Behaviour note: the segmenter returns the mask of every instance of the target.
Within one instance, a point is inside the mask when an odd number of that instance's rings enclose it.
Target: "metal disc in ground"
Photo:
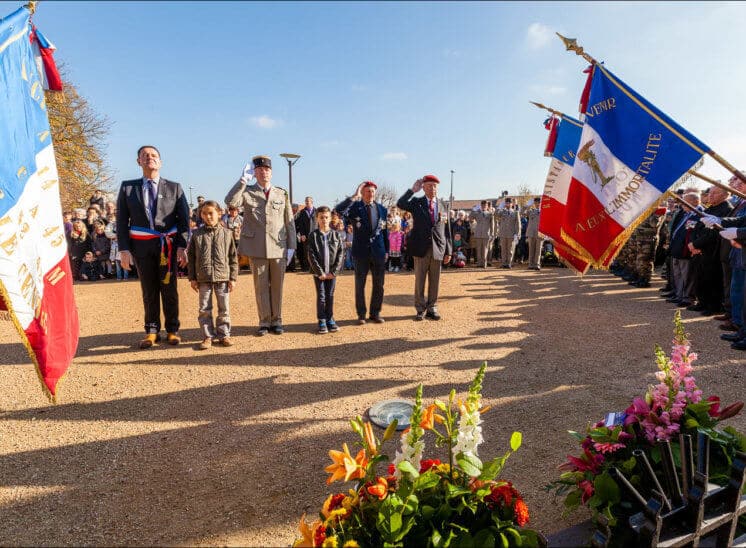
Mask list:
[[[404,430],[410,426],[410,418],[414,404],[411,400],[397,399],[391,399],[378,402],[369,409],[368,413],[372,423],[384,429],[388,427],[395,418],[398,422],[396,430]]]

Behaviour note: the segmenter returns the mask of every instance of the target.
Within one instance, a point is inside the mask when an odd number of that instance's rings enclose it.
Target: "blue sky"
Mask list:
[[[294,202],[312,194],[319,203],[330,203],[352,192],[359,182],[369,178],[402,191],[424,173],[436,173],[445,184],[440,193],[447,196],[450,170],[455,170],[454,195],[458,200],[491,196],[525,185],[540,193],[549,166],[542,154],[545,141],[544,114],[527,103],[533,99],[575,116],[584,80],[585,61],[565,51],[554,30],[576,38],[589,52],[640,93],[737,166],[746,168],[746,53],[741,36],[746,24],[746,4],[709,2],[621,3],[439,3],[123,2],[40,2],[34,21],[55,44],[71,78],[95,109],[112,121],[107,154],[116,181],[139,176],[134,154],[140,144],[153,143],[161,149],[164,175],[194,189],[194,193],[221,201],[251,155],[268,154],[274,159],[274,184],[287,187],[287,166],[278,155],[285,151],[303,155],[294,169]],[[728,179],[724,170],[709,160],[701,171],[717,178]],[[3,15],[14,11],[21,3],[0,2]]]

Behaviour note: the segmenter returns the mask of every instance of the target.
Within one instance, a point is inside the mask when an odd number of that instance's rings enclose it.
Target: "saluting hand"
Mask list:
[[[252,161],[244,165],[241,177],[241,181],[248,182],[253,178],[254,174],[254,167]]]
[[[355,193],[352,197],[354,201],[360,200],[362,197],[362,191],[364,184],[365,183],[360,183],[356,189]]]
[[[423,182],[421,178],[420,178],[415,181],[415,182],[412,187],[412,192],[415,193],[422,189],[423,185]]]

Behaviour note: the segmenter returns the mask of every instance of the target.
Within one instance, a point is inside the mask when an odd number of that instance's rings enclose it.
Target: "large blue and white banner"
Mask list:
[[[78,316],[75,304],[60,201],[59,182],[48,118],[43,79],[39,73],[32,45],[30,11],[25,7],[0,20],[0,100],[3,114],[0,120],[0,260],[0,296],[32,359],[47,390],[54,398],[57,385],[76,352],[78,340]]]

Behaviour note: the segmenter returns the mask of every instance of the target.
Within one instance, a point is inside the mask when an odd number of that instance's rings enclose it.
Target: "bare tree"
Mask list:
[[[85,98],[80,95],[73,84],[64,78],[64,92],[46,92],[46,100],[59,177],[62,207],[66,211],[72,208],[86,205],[95,188],[105,192],[111,189],[111,175],[107,165],[104,151],[106,138],[109,132],[110,122],[106,117],[96,113]]]
[[[401,193],[400,194],[393,185],[386,183],[382,183],[378,185],[376,193],[376,200],[380,202],[385,208],[390,209],[395,206]]]
[[[518,188],[517,200],[521,208],[525,207],[530,204],[530,202],[534,194],[531,188],[525,183],[521,183]]]

